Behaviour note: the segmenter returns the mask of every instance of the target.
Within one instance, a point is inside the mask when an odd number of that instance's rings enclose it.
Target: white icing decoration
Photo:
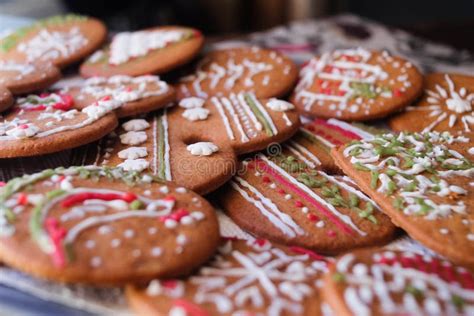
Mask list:
[[[140,172],[148,168],[149,167],[149,163],[147,160],[143,159],[128,159],[123,162],[117,166],[122,168],[126,171],[135,171]]]
[[[130,147],[125,149],[118,152],[118,157],[122,159],[132,159],[143,158],[147,156],[148,155],[147,148],[145,147]]]
[[[197,156],[207,156],[211,155],[219,150],[218,146],[214,144],[211,142],[196,142],[198,143],[191,144],[187,146],[187,149],[192,155]]]
[[[201,98],[195,97],[187,97],[189,98],[185,98],[179,101],[179,106],[186,109],[197,108],[203,107],[205,100]]]
[[[274,111],[283,112],[294,109],[294,105],[286,101],[277,99],[275,98],[271,98],[266,104],[266,106],[270,109]]]
[[[141,131],[137,132],[133,131],[131,131],[120,135],[120,137],[121,143],[125,145],[138,145],[143,143],[147,140],[147,136],[146,132]]]
[[[146,120],[142,119],[132,119],[122,124],[122,128],[126,131],[128,132],[131,131],[142,131],[150,127],[150,125]]]
[[[190,121],[193,121],[206,120],[209,114],[209,110],[204,108],[193,108],[189,109],[186,109],[182,114],[183,117]]]

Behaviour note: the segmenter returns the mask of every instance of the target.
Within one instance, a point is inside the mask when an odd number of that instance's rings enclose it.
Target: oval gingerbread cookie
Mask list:
[[[0,158],[6,158],[32,156],[55,152],[76,147],[97,140],[111,132],[117,126],[118,122],[113,110],[119,107],[122,103],[112,100],[100,100],[80,110],[75,108],[73,98],[69,94],[47,93],[37,95],[33,94],[17,99],[15,104],[0,120]]]
[[[80,108],[86,107],[96,101],[110,98],[111,99],[121,102],[122,104],[115,112],[119,118],[147,113],[167,106],[175,100],[175,90],[169,85],[157,76],[152,75],[133,77],[122,75],[117,75],[108,78],[104,77],[94,77],[86,80],[77,86],[73,86],[62,89],[62,92],[71,94],[74,98],[76,106]]]
[[[344,120],[362,121],[384,117],[408,105],[422,93],[423,78],[420,72],[409,62],[399,57],[390,56],[387,52],[369,51],[362,48],[337,50],[312,58],[300,71],[299,81],[291,97],[291,101],[296,105],[299,110],[309,115],[326,118],[338,118]]]
[[[380,205],[381,209],[388,215],[395,224],[405,230],[411,237],[427,247],[456,263],[474,268],[474,215],[471,210],[474,206],[474,136],[472,132],[468,137],[451,135],[447,132],[428,132],[426,133],[407,133],[378,135],[373,139],[354,142],[333,150],[333,157],[342,170],[357,183],[362,190]]]
[[[23,94],[46,89],[60,79],[61,74],[58,68],[48,63],[26,63],[9,60],[5,61],[0,59],[0,84],[10,90],[15,95]]]
[[[381,249],[358,250],[341,256],[331,267],[324,280],[324,289],[322,295],[332,308],[335,315],[453,315],[471,315],[474,309],[474,276],[471,271],[442,259],[427,254],[423,255],[408,251],[394,251]]]
[[[287,154],[285,150],[281,154],[269,155],[258,154],[254,159],[244,161],[241,170],[218,195],[220,203],[225,211],[239,226],[255,235],[288,245],[305,247],[322,253],[333,254],[358,247],[385,243],[393,238],[396,229],[387,216],[380,212],[379,208],[352,183],[350,179],[329,175],[310,167],[302,160]]]
[[[213,51],[206,55],[198,64],[193,74],[182,78],[177,86],[178,99],[193,96],[205,98],[212,96],[228,96],[232,93],[250,92],[254,93],[257,97],[265,98],[276,97],[283,97],[292,89],[297,79],[297,68],[291,60],[277,52],[256,47],[244,47],[242,48],[237,48],[218,50]]]
[[[128,286],[126,293],[129,302],[136,314],[145,315],[321,315],[321,302],[318,289],[321,285],[320,278],[327,270],[328,260],[320,255],[302,248],[291,248],[274,245],[264,240],[249,241],[239,240],[229,240],[222,244],[217,255],[214,260],[202,268],[195,274],[184,280],[154,280],[145,288]]]
[[[80,70],[81,75],[85,77],[103,76],[108,77],[116,75],[122,75],[137,76],[149,74],[160,74],[169,71],[190,61],[200,50],[204,42],[204,38],[198,30],[186,27],[174,26],[165,26],[140,31],[119,33],[114,36],[111,42],[104,47],[93,54],[86,62],[81,65]]]
[[[45,171],[11,180],[0,191],[0,259],[10,266],[38,277],[64,282],[88,283],[100,285],[118,284],[151,280],[156,277],[173,277],[187,274],[210,257],[218,245],[219,233],[216,216],[210,204],[196,194],[171,184],[158,181],[152,176],[124,172],[118,169],[107,169],[95,167],[72,167]]]
[[[105,25],[98,20],[85,16],[70,14],[72,15],[56,16],[41,20],[29,26],[21,28],[0,40],[0,59],[5,60],[11,60],[30,63],[33,62],[41,63],[50,62],[59,67],[63,68],[82,59],[99,47],[106,38],[107,32]]]
[[[119,130],[110,137],[105,139],[98,146],[91,146],[86,162],[101,165],[119,166],[127,170],[142,171],[148,169],[161,178],[174,181],[201,194],[208,193],[223,184],[236,172],[237,164],[236,155],[260,150],[275,142],[281,142],[291,137],[299,128],[299,118],[292,105],[285,101],[274,99],[257,99],[253,94],[239,94],[220,98],[214,97],[207,101],[194,97],[182,99],[178,105],[162,113],[153,113],[143,119],[134,119],[124,122]],[[84,161],[85,151],[76,153],[78,162]]]
[[[389,121],[390,127],[397,131],[425,132],[434,131],[448,131],[462,134],[474,131],[474,77],[462,75],[454,74],[433,73],[425,76],[425,91],[423,97],[417,104],[407,107],[405,112],[395,116]],[[422,121],[419,117],[423,117]]]

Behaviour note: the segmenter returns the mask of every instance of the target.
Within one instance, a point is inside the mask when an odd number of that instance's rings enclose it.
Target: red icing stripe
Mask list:
[[[334,125],[329,123],[325,120],[316,118],[315,120],[314,118],[313,124],[317,125],[321,125],[330,129],[336,131],[346,137],[355,140],[359,140],[362,138],[357,134],[352,132],[344,129],[339,126]]]
[[[82,202],[89,199],[96,199],[108,201],[115,200],[122,200],[129,203],[137,199],[137,197],[135,194],[127,192],[121,194],[111,193],[82,192],[84,193],[79,193],[71,195],[62,201],[61,206],[64,207],[69,207]]]
[[[299,254],[304,254],[308,255],[314,260],[322,261],[326,261],[326,258],[320,255],[315,252],[308,249],[296,246],[293,246],[289,248],[292,252]]]
[[[208,312],[196,304],[193,303],[183,299],[177,299],[173,302],[173,306],[178,307],[179,307],[185,310],[187,314],[185,315],[194,316],[208,316],[209,314]]]
[[[346,233],[352,236],[354,235],[354,230],[341,221],[322,205],[317,201],[305,192],[290,182],[263,161],[259,159],[256,159],[259,169],[269,174],[279,182],[298,195],[302,199],[306,200],[310,204],[312,205],[329,219],[339,228]]]

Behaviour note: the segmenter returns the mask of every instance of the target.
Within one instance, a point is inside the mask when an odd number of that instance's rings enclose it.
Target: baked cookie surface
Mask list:
[[[107,31],[105,26],[101,21],[85,16],[69,14],[71,15],[55,16],[41,20],[31,25],[17,30],[8,36],[0,40],[0,59],[20,62],[33,63],[31,62],[40,63],[51,62],[56,66],[63,68],[76,62],[84,58],[100,46],[106,37]]]
[[[145,289],[133,287],[127,287],[127,298],[134,311],[140,314],[153,315],[169,314],[204,315],[245,315],[250,314],[261,315],[321,315],[321,302],[318,292],[320,285],[320,278],[327,269],[327,259],[313,252],[300,248],[290,248],[274,245],[264,240],[251,241],[235,240],[230,240],[221,245],[218,254],[213,261],[203,267],[194,275],[184,280],[153,280]]]
[[[119,33],[114,36],[111,42],[101,49],[96,52],[80,66],[80,74],[84,77],[104,76],[107,77],[118,75],[140,76],[150,74],[160,74],[182,65],[190,61],[200,50],[204,42],[204,38],[198,30],[192,28],[177,26],[163,26],[140,31]]]
[[[396,225],[402,228],[414,239],[457,264],[474,267],[474,231],[472,210],[474,206],[474,143],[472,137],[454,136],[446,132],[429,132],[425,133],[407,133],[378,135],[372,140],[364,140],[345,145],[333,151],[333,157],[342,170],[358,184],[361,189],[374,200]]]
[[[2,86],[0,86],[0,112],[1,112],[11,107],[14,103],[14,99],[10,91],[4,87]]]
[[[454,74],[433,73],[425,76],[424,94],[420,101],[414,105],[407,107],[405,111],[395,116],[388,121],[391,128],[397,131],[422,132],[437,131],[447,131],[460,134],[467,133],[474,131],[474,77],[462,75]]]
[[[228,96],[232,93],[250,92],[261,98],[282,97],[286,95],[293,87],[297,78],[297,69],[294,63],[288,58],[275,51],[254,47],[243,47],[241,48],[236,48],[217,50],[213,51],[206,55],[199,62],[193,74],[182,78],[177,86],[177,94],[179,99],[191,96],[206,98],[213,96]]]
[[[184,275],[209,258],[215,250],[219,240],[218,224],[213,209],[210,204],[193,192],[169,183],[158,181],[152,176],[95,167],[72,167],[68,169],[61,168],[13,179],[0,189],[0,257],[2,261],[15,268],[38,277],[64,282],[89,283],[100,285],[117,285],[132,282],[146,281],[156,277],[172,277]]]
[[[423,78],[420,72],[409,62],[399,57],[391,56],[386,52],[370,51],[360,48],[354,49],[336,50],[311,59],[300,71],[299,81],[290,99],[297,107],[299,111],[309,115],[324,118],[336,118],[344,120],[363,121],[384,117],[407,106],[421,94],[422,90]]]

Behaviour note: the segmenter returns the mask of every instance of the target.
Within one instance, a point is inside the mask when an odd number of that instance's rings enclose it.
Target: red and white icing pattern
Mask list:
[[[54,60],[61,58],[67,58],[85,46],[88,42],[87,38],[83,35],[78,27],[74,27],[67,31],[50,31],[46,29],[42,29],[32,38],[26,42],[21,42],[16,49],[26,55],[26,61],[31,62]]]
[[[203,89],[201,85],[204,81],[209,82],[208,89],[214,89],[222,83],[225,90],[231,92],[237,82],[242,83],[246,91],[251,92],[255,92],[253,87],[255,86],[254,77],[257,76],[262,77],[262,84],[268,84],[268,73],[274,69],[275,65],[270,63],[255,61],[248,58],[243,59],[241,63],[237,64],[231,54],[234,52],[230,52],[228,61],[223,66],[213,61],[204,71],[203,66],[209,63],[204,59],[197,68],[194,74],[181,79],[182,83],[192,82],[193,95],[203,98],[211,97]],[[282,58],[277,56],[276,54],[270,54],[271,58],[275,60],[275,64],[282,63]],[[181,85],[181,89],[184,95],[191,95],[185,85]],[[252,47],[252,51],[257,57],[260,53],[260,49],[256,47]],[[223,92],[218,92],[212,95],[220,96]]]
[[[244,251],[235,249],[233,245],[238,242],[244,243],[244,241],[228,241],[219,248],[219,254],[211,264],[200,269],[198,273],[185,281],[174,280],[164,281],[153,280],[145,291],[149,297],[158,296],[166,296],[174,301],[168,315],[208,315],[207,311],[199,304],[210,304],[215,311],[220,314],[238,315],[259,314],[274,316],[286,314],[300,315],[305,313],[305,307],[312,298],[317,299],[316,288],[320,287],[318,279],[321,274],[327,271],[327,262],[325,258],[305,249],[295,247],[285,250],[274,247],[267,241],[263,240],[247,241],[247,246]],[[191,285],[196,288],[193,292],[192,302],[183,296]],[[200,314],[194,314],[193,311],[200,311]]]
[[[168,84],[160,79],[159,77],[150,75],[144,76],[133,77],[122,75],[116,75],[108,78],[102,77],[95,77],[85,80],[81,88],[80,92],[94,97],[98,99],[106,97],[112,97],[113,99],[124,103],[131,102],[145,98],[162,95],[168,92],[169,88]],[[133,87],[130,85],[138,85],[137,87]]]
[[[365,236],[368,234],[355,225],[349,216],[344,214],[320,196],[309,187],[299,181],[282,168],[260,153],[254,162],[247,162],[246,165],[250,172],[255,169],[255,175],[261,177],[264,184],[274,190],[280,195],[284,195],[285,199],[290,200],[294,200],[295,207],[300,210],[309,221],[314,223],[316,229],[326,227],[330,222],[337,230],[327,229],[327,235],[332,238],[336,237],[338,232],[352,236]],[[235,176],[230,184],[243,198],[257,208],[266,219],[282,233],[290,237],[295,237],[307,234],[288,214],[281,210],[279,206],[273,202],[269,196],[266,196],[253,185],[240,176]],[[354,194],[363,201],[369,202],[368,197],[358,190],[341,180],[327,174],[318,170],[318,174],[339,187]]]
[[[437,91],[425,90],[428,96],[426,101],[430,104],[426,106],[411,106],[407,107],[407,111],[414,111],[429,112],[429,117],[437,117],[434,121],[426,127],[424,128],[423,132],[428,132],[434,129],[440,123],[447,120],[450,128],[454,127],[460,121],[465,132],[470,132],[471,128],[474,124],[474,92],[469,91],[464,87],[460,87],[457,91],[455,84],[448,74],[444,74],[444,78],[449,89],[446,89],[437,83],[435,87]]]
[[[373,98],[366,100],[361,97],[357,97],[352,103],[353,93],[352,83],[365,83],[370,85],[374,92],[385,98],[389,98],[402,92],[411,85],[406,75],[399,76],[397,80],[404,83],[404,87],[396,91],[384,91],[375,84],[382,80],[387,80],[389,75],[380,65],[385,63],[390,63],[394,60],[385,51],[378,61],[379,65],[366,63],[372,56],[371,52],[361,48],[356,49],[338,50],[331,52],[325,53],[319,57],[311,59],[308,64],[303,67],[300,72],[300,80],[296,88],[296,100],[303,101],[306,111],[311,111],[313,106],[317,105],[321,106],[327,102],[331,102],[330,109],[335,111],[338,116],[345,112],[355,113],[363,110],[368,113],[370,107],[374,102]],[[319,92],[314,92],[307,90],[317,80],[320,87]],[[401,67],[401,72],[406,72],[412,65],[407,63]]]
[[[151,51],[162,48],[172,43],[180,42],[186,36],[187,32],[180,30],[154,30],[152,31],[147,31],[127,32],[119,33],[115,35],[110,45],[109,58],[109,64],[114,65],[119,65],[127,62],[135,58],[146,56]]]
[[[343,256],[336,262],[336,272],[343,274],[344,289],[342,294],[345,304],[353,314],[362,316],[379,314],[392,315],[402,315],[406,314],[421,315],[472,315],[474,311],[474,277],[472,273],[462,267],[456,266],[445,260],[434,257],[407,252],[395,251],[381,251],[373,253],[369,264],[365,264],[354,255],[350,253]],[[376,303],[378,307],[376,314],[374,309]],[[461,308],[456,308],[455,300]]]
[[[92,123],[121,106],[120,102],[112,100],[100,100],[84,108],[80,112],[72,107],[72,99],[69,95],[53,94],[34,95],[30,95],[26,98],[20,98],[12,110],[16,111],[16,115],[13,119],[9,120],[4,119],[0,124],[0,141],[12,140],[33,137],[44,137],[65,131],[79,129]],[[83,116],[82,120],[78,122],[75,118],[79,115]],[[41,121],[48,121],[39,127]],[[30,116],[34,113],[34,119]],[[34,100],[33,104],[30,100]],[[67,121],[75,121],[70,123]],[[28,113],[28,118],[25,117]]]

